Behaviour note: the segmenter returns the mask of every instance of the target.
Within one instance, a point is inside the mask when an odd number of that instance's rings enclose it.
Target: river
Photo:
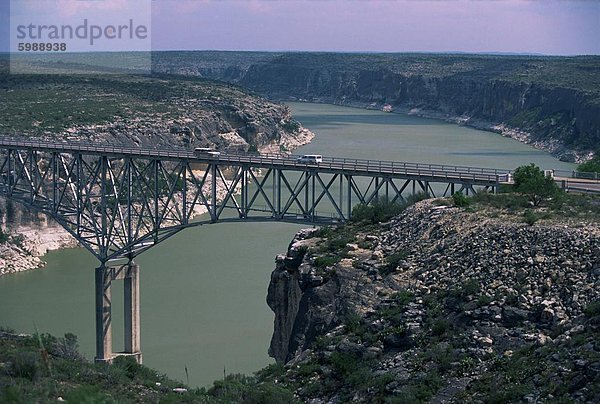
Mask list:
[[[188,229],[137,258],[141,268],[141,320],[142,349],[145,364],[185,383],[187,366],[190,386],[207,386],[226,373],[251,373],[272,362],[267,353],[273,325],[273,314],[264,302],[275,256],[284,252],[293,235],[302,226],[287,224],[231,223],[209,225]],[[499,168],[512,168],[532,162],[546,169],[572,170],[575,165],[560,162],[546,153],[502,136],[440,121],[397,114],[320,104],[290,103],[295,118],[318,135],[313,142],[296,152],[358,158],[465,165]],[[10,327],[22,332],[48,332],[58,336],[70,331],[78,336],[81,350],[90,360],[94,354],[94,269],[98,263],[83,248],[49,252],[46,269],[0,277],[0,326]],[[114,351],[122,350],[122,285],[118,281],[113,284],[113,337]]]

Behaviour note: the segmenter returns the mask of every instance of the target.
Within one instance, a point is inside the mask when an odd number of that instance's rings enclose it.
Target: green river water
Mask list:
[[[139,257],[137,261],[141,266],[141,320],[142,350],[145,364],[182,381],[186,381],[185,366],[192,386],[206,386],[226,373],[251,373],[272,362],[267,353],[273,325],[273,314],[264,301],[276,254],[285,252],[293,234],[303,226],[274,223],[229,223],[202,226],[185,230]],[[544,168],[572,170],[574,165],[557,161],[548,154],[499,135],[433,120],[375,111],[318,104],[291,103],[294,117],[318,135],[313,142],[295,152],[357,158],[509,168],[533,162]],[[78,335],[81,350],[90,360],[94,354],[94,272],[97,262],[84,248],[50,252],[45,258],[46,269],[0,277],[0,325],[13,328],[21,332],[48,332],[59,336],[69,331]],[[122,283],[117,281],[113,285],[113,351],[122,351]]]

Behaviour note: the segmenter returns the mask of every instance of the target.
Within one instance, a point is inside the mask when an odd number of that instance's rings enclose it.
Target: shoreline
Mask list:
[[[321,99],[314,100],[273,98],[275,100],[283,103],[287,102],[308,103],[332,105],[353,108],[414,116],[424,118],[441,120],[445,122],[498,134],[531,146],[536,149],[544,151],[548,153],[559,161],[579,164],[593,158],[593,153],[580,153],[574,150],[568,148],[555,139],[543,140],[535,140],[530,132],[525,131],[520,128],[512,127],[503,122],[494,122],[477,119],[464,115],[453,115],[434,110],[415,108],[398,107],[394,106],[389,110],[383,110],[384,105],[376,104],[376,105],[355,101],[340,101]]]

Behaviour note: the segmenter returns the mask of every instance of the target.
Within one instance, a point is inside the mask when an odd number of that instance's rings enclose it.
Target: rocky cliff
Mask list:
[[[275,380],[292,389],[304,401],[327,402],[400,400],[442,402],[483,401],[487,402],[568,400],[596,402],[600,397],[600,230],[597,219],[558,220],[554,218],[531,226],[522,222],[521,216],[496,209],[464,209],[424,200],[388,222],[378,225],[357,224],[336,229],[306,230],[297,234],[285,255],[279,256],[271,278],[267,300],[275,315],[275,328],[269,352],[279,363],[288,363]],[[599,214],[597,202],[592,209]]]
[[[44,215],[31,211],[20,205],[5,199],[0,198],[0,276],[42,267],[46,264],[40,258],[49,251],[77,246],[76,240],[58,224]]]
[[[496,131],[547,150],[563,160],[572,161],[585,159],[600,143],[600,57],[545,57],[469,55],[365,54],[294,53],[280,54],[252,53],[245,54],[237,52],[217,53],[190,52],[185,54],[179,53],[160,53],[155,58],[156,70],[199,75],[237,83],[273,98],[295,99],[382,108],[442,118],[484,129]]]

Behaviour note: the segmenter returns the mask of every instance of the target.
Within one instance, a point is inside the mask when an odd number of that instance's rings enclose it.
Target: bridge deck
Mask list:
[[[32,140],[15,140],[14,138],[0,137],[0,147],[8,147],[21,148],[48,152],[67,153],[75,152],[93,155],[107,155],[113,157],[154,158],[166,161],[175,161],[188,160],[204,163],[214,163],[223,165],[242,166],[250,166],[256,168],[275,168],[300,171],[314,170],[323,173],[374,176],[383,176],[394,178],[414,179],[424,181],[447,181],[466,182],[476,185],[491,185],[508,182],[510,170],[462,166],[385,161],[328,157],[324,155],[322,163],[316,164],[298,162],[297,157],[280,154],[254,155],[222,153],[218,156],[199,156],[188,150],[164,150],[149,148],[140,148],[90,145],[89,143],[75,142],[52,142]]]

